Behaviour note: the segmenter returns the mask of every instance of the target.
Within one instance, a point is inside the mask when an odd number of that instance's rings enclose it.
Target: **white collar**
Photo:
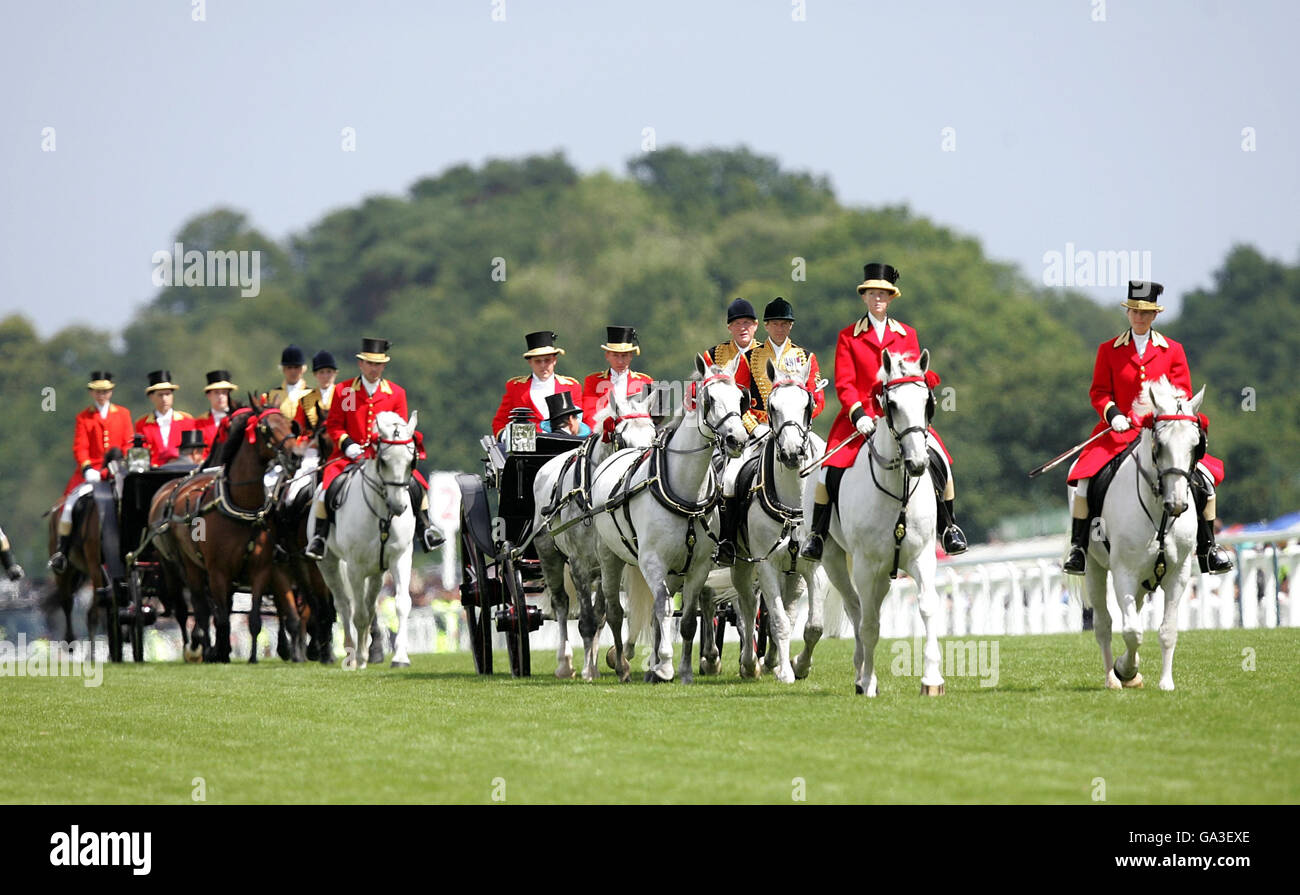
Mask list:
[[[210,413],[214,422],[218,422],[226,416],[228,415],[229,411],[221,411],[213,409]]]
[[[610,376],[611,380],[627,378],[630,374],[630,367],[628,370],[621,372],[617,372],[610,368]]]
[[[101,419],[106,419],[109,411],[111,408],[111,402],[107,402],[101,406],[99,405],[95,405],[96,410]]]
[[[774,356],[779,359],[784,352],[789,349],[791,342],[788,338],[785,342],[779,345],[773,340],[769,338],[767,343],[770,348],[772,348]]]
[[[175,409],[173,407],[164,414],[160,413],[156,410],[154,412],[156,420],[160,422],[166,422],[170,423],[174,415]]]
[[[368,395],[373,396],[379,387],[381,380],[377,380],[372,383],[363,376],[361,377],[362,384]]]
[[[530,387],[532,390],[547,389],[554,389],[556,378],[553,374],[550,378],[544,380],[538,378],[535,373],[531,377],[532,382]]]

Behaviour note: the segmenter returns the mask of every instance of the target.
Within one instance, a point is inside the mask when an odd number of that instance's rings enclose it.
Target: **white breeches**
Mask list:
[[[85,482],[72,491],[64,501],[60,519],[61,523],[71,524],[72,514],[76,504],[82,497],[93,493],[93,483]]]

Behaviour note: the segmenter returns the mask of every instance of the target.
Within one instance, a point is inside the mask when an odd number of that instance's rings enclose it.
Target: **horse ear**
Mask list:
[[[729,376],[734,377],[738,371],[739,367],[742,362],[746,362],[746,358],[743,354],[737,353],[725,367],[725,373]]]
[[[697,373],[703,378],[708,367],[703,354],[697,354],[695,358]]]
[[[766,361],[766,374],[769,381],[774,381],[776,377],[776,369],[771,358]]]
[[[1193,415],[1198,413],[1202,403],[1207,385],[1203,385],[1201,389],[1193,397],[1190,402],[1190,410]]]
[[[893,374],[893,365],[892,358],[887,349],[882,349],[881,354],[881,366],[888,378],[892,378]]]
[[[409,430],[413,431],[416,429],[418,420],[418,410],[412,412],[409,418],[408,425]]]
[[[919,362],[921,371],[923,374],[929,370],[930,364],[930,356],[927,348],[921,351]]]

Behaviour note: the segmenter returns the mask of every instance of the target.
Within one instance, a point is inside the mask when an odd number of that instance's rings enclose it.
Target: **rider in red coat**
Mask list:
[[[356,355],[361,375],[349,382],[336,386],[325,424],[334,448],[330,459],[324,468],[314,505],[316,520],[314,535],[306,551],[308,558],[323,559],[325,543],[332,520],[327,511],[325,493],[331,483],[350,463],[375,457],[377,441],[376,420],[379,414],[386,411],[397,413],[404,421],[409,418],[405,390],[400,386],[382,377],[384,369],[391,359],[387,353],[391,344],[388,340],[364,338],[362,351]],[[427,552],[442,542],[427,522],[427,483],[418,470],[413,469],[411,495],[416,525],[416,537]],[[418,460],[425,458],[421,434],[415,433]]]
[[[860,450],[874,430],[876,419],[882,411],[872,395],[877,386],[882,349],[917,360],[921,351],[916,330],[886,315],[888,305],[901,294],[897,286],[899,272],[889,264],[871,263],[864,266],[864,281],[856,288],[867,307],[867,314],[840,332],[837,343],[835,367],[835,385],[841,407],[832,425],[827,446],[827,454],[859,431],[863,437],[850,444],[823,464],[819,474],[810,537],[800,555],[811,559],[820,559],[832,512],[830,504],[838,489],[844,470],[852,466]],[[934,430],[930,429],[926,440],[939,451],[949,465],[947,481],[938,501],[938,527],[943,550],[950,555],[962,553],[968,548],[965,535],[955,521],[955,493],[950,457]],[[938,375],[929,370],[926,375],[931,390],[939,383]]]
[[[230,399],[231,393],[239,387],[231,381],[229,370],[215,370],[206,372],[207,385],[204,390],[205,396],[211,406],[208,412],[195,418],[193,427],[203,432],[204,440],[209,447],[214,446],[218,429],[222,421],[228,418],[231,410]]]
[[[182,432],[194,428],[195,422],[190,414],[173,409],[174,391],[179,387],[171,381],[170,370],[156,370],[148,373],[149,383],[146,392],[154,405],[154,411],[136,419],[135,432],[143,436],[145,444],[150,452],[152,466],[157,467],[178,458]]]
[[[78,413],[75,422],[73,452],[77,467],[65,488],[63,505],[58,526],[59,543],[49,562],[49,568],[60,574],[66,569],[66,556],[71,538],[73,508],[80,498],[92,490],[91,486],[101,478],[108,453],[115,450],[123,454],[132,446],[133,434],[131,415],[127,409],[110,401],[115,387],[111,371],[93,371],[87,386],[92,395],[92,405]]]
[[[1071,468],[1067,479],[1077,487],[1072,505],[1072,535],[1070,552],[1062,569],[1069,574],[1084,574],[1088,531],[1087,489],[1090,478],[1140,436],[1128,414],[1145,384],[1167,376],[1170,383],[1190,397],[1193,392],[1188,362],[1182,345],[1151,328],[1155,317],[1164,308],[1155,301],[1164,290],[1161,284],[1142,281],[1129,281],[1127,298],[1121,305],[1126,308],[1131,328],[1112,340],[1102,342],[1098,349],[1090,391],[1090,401],[1101,418],[1091,434],[1109,433],[1084,449]],[[1203,571],[1218,574],[1232,570],[1233,564],[1228,552],[1214,543],[1213,522],[1217,513],[1213,487],[1224,480],[1223,461],[1206,453],[1198,463],[1201,485],[1193,488],[1202,517],[1198,520],[1197,554]],[[1209,425],[1202,414],[1202,429]]]
[[[538,331],[526,334],[527,351],[522,356],[528,360],[533,371],[531,375],[515,377],[507,381],[504,395],[492,422],[492,432],[499,439],[509,420],[510,411],[520,407],[530,409],[538,432],[542,432],[541,423],[550,416],[545,397],[562,392],[570,392],[576,406],[583,406],[582,384],[573,378],[555,373],[556,360],[566,352],[555,345],[556,333],[548,331]]]
[[[641,353],[634,327],[607,326],[607,342],[601,345],[609,366],[603,370],[589,375],[584,379],[581,403],[584,421],[591,426],[597,414],[606,408],[610,402],[609,392],[617,391],[621,397],[627,397],[651,389],[654,380],[648,374],[630,370],[632,357]],[[603,441],[610,441],[617,421],[612,415],[603,422]]]

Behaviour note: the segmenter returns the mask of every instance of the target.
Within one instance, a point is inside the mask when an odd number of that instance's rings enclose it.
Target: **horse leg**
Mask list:
[[[272,566],[270,577],[278,613],[280,630],[286,634],[290,652],[289,660],[296,663],[305,661],[305,639],[302,622],[298,611],[291,580],[282,568]]]
[[[394,643],[394,654],[389,667],[410,667],[407,642],[408,632],[407,625],[412,603],[410,592],[411,570],[413,551],[407,550],[393,566],[394,599],[398,625]]]
[[[790,643],[793,627],[787,607],[797,600],[797,579],[793,576],[787,576],[774,567],[770,559],[759,564],[757,572],[763,593],[773,595],[768,601],[769,649],[775,648],[776,656],[770,667],[779,683],[794,683],[795,674],[790,661]],[[792,596],[787,596],[786,591],[793,591]]]
[[[325,556],[319,563],[319,569],[332,595],[336,610],[337,619],[343,630],[344,656],[340,666],[345,670],[355,670],[357,666],[357,633],[354,627],[352,605],[353,601],[350,576],[345,574],[340,567],[340,560],[331,552],[327,552]]]
[[[599,570],[592,574],[593,570],[584,567],[580,575],[575,575],[575,587],[577,591],[579,603],[578,629],[583,642],[584,651],[582,676],[583,680],[594,680],[598,676],[597,659],[598,635],[604,621],[597,615],[597,604],[604,612],[604,596],[600,581]],[[579,576],[584,579],[586,585],[578,585],[576,581]]]
[[[231,657],[231,631],[230,612],[232,584],[224,570],[209,570],[209,591],[215,627],[215,641],[214,645],[215,661],[229,664]],[[254,642],[253,651],[257,650]]]
[[[565,587],[564,578],[565,561],[548,533],[543,532],[534,540],[558,629],[558,640],[555,676],[560,679],[573,678],[572,650],[568,642],[568,622],[570,598]],[[574,562],[574,576],[575,589],[582,593],[578,580],[579,576]]]
[[[626,683],[630,677],[630,666],[624,655],[622,632],[624,616],[619,594],[623,572],[625,565],[621,558],[602,545],[597,550],[601,567],[601,588],[606,599],[606,620],[613,639],[612,651],[613,659],[610,663],[621,682]]]
[[[362,584],[362,595],[353,605],[354,623],[359,634],[359,640],[357,646],[358,670],[364,670],[373,655],[374,642],[367,643],[376,635],[373,628],[377,619],[377,600],[382,584],[382,572],[364,577]],[[377,661],[382,661],[382,654]]]
[[[737,558],[731,574],[732,583],[737,593],[736,602],[736,610],[740,643],[739,658],[739,674],[741,678],[757,678],[759,674],[754,638],[758,605],[758,598],[754,588],[755,564]],[[766,593],[767,576],[760,571],[759,576]],[[764,562],[760,566],[764,567],[768,564]]]
[[[1142,678],[1138,670],[1138,655],[1143,633],[1140,612],[1139,584],[1134,574],[1112,571],[1117,601],[1121,616],[1121,632],[1126,645],[1126,652],[1115,660],[1111,673],[1124,688],[1142,688]]]
[[[654,651],[651,667],[646,676],[647,682],[658,683],[671,681],[675,675],[673,664],[674,645],[672,635],[672,591],[667,583],[665,565],[656,555],[643,553],[640,568],[641,572],[647,583],[652,582]],[[697,620],[694,614],[695,606],[692,593],[689,604],[687,595],[683,593],[683,611],[681,623],[681,634],[683,641],[683,683],[693,683],[690,660],[691,649]]]
[[[700,670],[702,674],[714,676],[719,675],[721,668],[721,655],[716,628],[717,620],[717,602],[715,590],[707,586],[707,579],[712,567],[711,563],[698,563],[690,572],[683,586],[684,595],[687,590],[696,593],[695,602],[698,607],[702,631],[701,642]]]
[[[855,648],[852,662],[855,673],[855,689],[858,694],[864,693],[860,682],[856,680],[862,668],[864,650],[861,635],[861,602],[851,575],[849,575],[846,552],[831,538],[827,538],[825,542],[822,564],[830,583],[840,595],[844,612],[848,617],[855,641]]]
[[[1158,687],[1164,691],[1171,691],[1175,689],[1172,673],[1174,653],[1178,636],[1177,619],[1177,608],[1182,594],[1186,588],[1188,575],[1180,571],[1165,589],[1163,617],[1158,631],[1162,652],[1162,669]]]
[[[803,650],[793,663],[793,671],[797,679],[803,679],[807,677],[811,668],[813,652],[823,633],[825,595],[829,582],[818,566],[801,572],[808,594],[808,613],[803,635]],[[801,565],[807,564],[807,560],[801,560]]]
[[[869,697],[878,696],[878,680],[874,670],[874,651],[879,639],[879,612],[881,604],[889,589],[888,571],[883,565],[875,568],[865,553],[860,551],[853,556],[853,584],[860,599],[859,650],[855,650],[855,662],[860,651],[861,659],[857,667],[857,687],[859,692]]]
[[[935,562],[933,549],[927,544],[922,549],[921,555],[910,564],[909,570],[917,586],[918,604],[924,631],[923,666],[921,684],[921,695],[939,696],[944,694],[944,679],[942,675],[941,661],[942,655],[938,640],[938,628],[941,616],[941,602],[935,584]],[[885,598],[883,593],[877,603],[877,617],[880,602]]]
[[[1113,676],[1114,657],[1112,647],[1112,620],[1107,602],[1107,571],[1097,565],[1097,560],[1090,557],[1085,573],[1084,585],[1088,600],[1094,611],[1093,621],[1094,635],[1101,652],[1103,664],[1103,679],[1107,688],[1112,688],[1112,679],[1114,679],[1114,689],[1119,689],[1118,681]]]

